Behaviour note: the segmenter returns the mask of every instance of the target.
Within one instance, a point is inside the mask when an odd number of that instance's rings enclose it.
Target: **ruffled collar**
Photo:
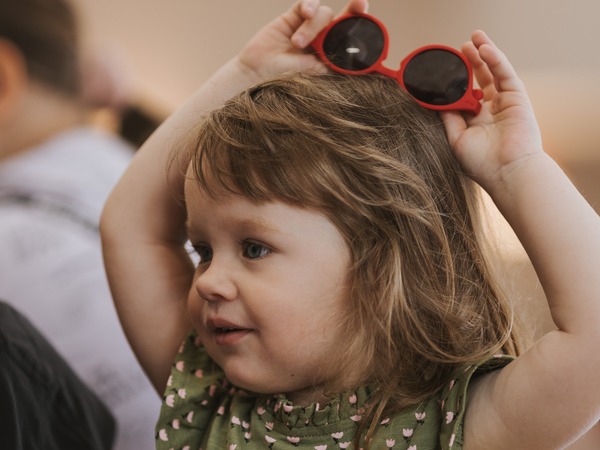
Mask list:
[[[280,395],[258,398],[255,404],[256,408],[255,413],[270,426],[272,424],[273,430],[285,433],[293,429],[297,429],[317,427],[323,427],[345,421],[359,422],[365,412],[368,400],[373,392],[372,387],[364,386],[357,389],[338,394],[325,404],[316,403],[306,406],[295,405],[284,395]]]

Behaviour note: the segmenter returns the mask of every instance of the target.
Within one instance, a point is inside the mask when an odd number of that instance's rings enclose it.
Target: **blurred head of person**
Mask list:
[[[82,56],[79,31],[78,17],[72,4],[67,0],[1,0],[0,5],[0,161],[34,146],[57,134],[87,121],[89,109],[98,107],[100,95],[98,88],[94,88],[92,102],[86,101],[85,75],[86,71],[82,69]],[[114,88],[110,83],[104,82],[107,91],[111,89],[111,99]],[[96,63],[93,75],[101,72]],[[94,60],[88,56],[85,61]]]
[[[3,47],[12,47],[12,58],[19,58],[28,78],[66,96],[76,97],[79,93],[80,87],[78,52],[79,41],[76,15],[70,3],[64,0],[3,0],[0,4],[0,37]],[[9,50],[5,49],[2,54],[3,58]]]
[[[131,89],[132,85],[125,55],[119,52],[117,48],[86,47],[81,44],[79,17],[73,3],[68,0],[0,0],[0,161],[29,148],[60,132],[84,123],[90,123],[117,133],[137,148],[162,121],[132,103]]]

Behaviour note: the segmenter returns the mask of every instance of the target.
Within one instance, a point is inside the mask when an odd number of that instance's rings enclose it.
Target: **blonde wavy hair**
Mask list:
[[[421,402],[438,392],[457,367],[500,353],[516,355],[520,352],[511,304],[502,296],[485,255],[486,239],[481,225],[479,189],[464,173],[454,157],[438,114],[418,106],[393,80],[378,76],[306,75],[290,73],[246,90],[203,119],[190,145],[196,174],[201,187],[212,196],[240,195],[256,203],[276,201],[317,211],[328,217],[344,237],[352,255],[346,311],[338,323],[344,338],[337,362],[341,372],[363,373],[362,380],[377,386],[361,430],[368,437],[375,429],[378,417]],[[350,386],[334,385],[326,387],[333,393]]]

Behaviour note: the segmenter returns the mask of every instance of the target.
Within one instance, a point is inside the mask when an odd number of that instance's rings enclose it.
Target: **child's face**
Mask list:
[[[311,387],[339,374],[322,374],[323,369],[329,368],[328,362],[342,343],[337,328],[340,313],[345,307],[346,280],[350,264],[349,249],[335,226],[321,214],[274,201],[258,206],[240,197],[230,197],[224,202],[217,202],[201,192],[195,181],[186,181],[185,191],[188,220],[188,236],[201,258],[188,299],[188,311],[207,351],[225,372],[229,380],[242,388],[260,393],[286,393],[295,404],[305,404],[322,399]]]

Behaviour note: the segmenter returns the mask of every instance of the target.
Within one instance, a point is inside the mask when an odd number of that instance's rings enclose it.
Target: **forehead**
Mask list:
[[[259,203],[255,203],[241,196],[231,194],[227,196],[215,198],[208,195],[195,180],[187,178],[185,184],[185,200],[187,215],[187,225],[189,235],[200,234],[206,234],[213,235],[225,233],[244,234],[260,233],[275,234],[295,239],[307,239],[313,242],[328,242],[328,245],[345,247],[345,241],[335,225],[324,215],[312,209],[289,205],[280,201],[271,201]]]
[[[254,202],[240,193],[223,186],[220,179],[215,179],[213,172],[206,170],[202,170],[202,181],[198,179],[197,169],[192,161],[188,167],[184,183],[184,198],[186,207],[188,213],[206,208],[215,209],[226,209],[235,205],[234,210],[245,211],[248,215],[253,208],[250,207],[256,207],[265,202]],[[203,165],[201,169],[206,169],[207,165]]]

